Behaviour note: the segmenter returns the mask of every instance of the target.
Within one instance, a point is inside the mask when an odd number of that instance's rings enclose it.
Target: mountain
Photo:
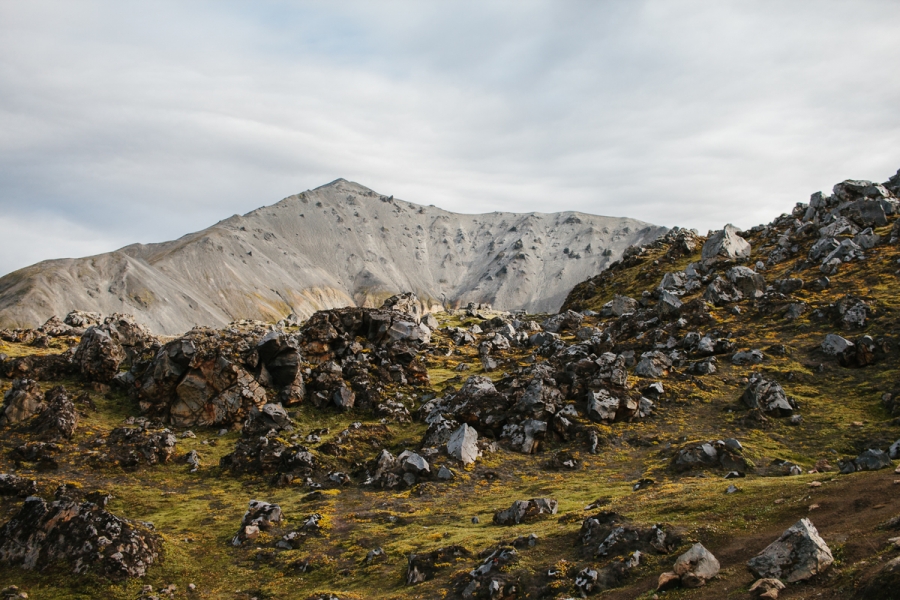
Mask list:
[[[289,197],[273,205],[221,221],[209,228],[165,243],[127,246],[117,251],[85,258],[44,261],[0,278],[0,327],[36,327],[52,316],[75,310],[130,313],[157,333],[176,334],[197,325],[220,326],[237,319],[279,320],[292,314],[302,319],[321,309],[352,305],[371,306],[398,292],[413,291],[429,305],[455,307],[469,302],[490,303],[497,308],[544,312],[558,310],[568,290],[619,258],[627,247],[652,241],[667,229],[632,219],[595,216],[576,212],[460,214],[390,198],[355,183],[339,179],[330,184]]]

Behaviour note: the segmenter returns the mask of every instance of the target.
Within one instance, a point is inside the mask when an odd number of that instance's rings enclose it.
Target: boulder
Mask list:
[[[694,588],[702,586],[710,579],[716,576],[721,568],[717,559],[702,544],[697,543],[676,559],[673,568],[673,572],[678,575],[683,586],[690,588]]]
[[[723,306],[729,303],[737,302],[743,299],[743,295],[737,287],[727,279],[717,276],[707,287],[706,291],[704,292],[703,299],[717,306]]]
[[[855,344],[841,336],[834,334],[827,334],[821,345],[822,352],[831,357],[837,357],[842,355],[847,351],[853,348]]]
[[[750,378],[750,383],[744,392],[741,399],[749,408],[762,410],[765,414],[780,417],[786,417],[791,416],[796,408],[796,403],[786,395],[783,388],[777,382],[766,379],[757,373]]]
[[[238,532],[232,539],[232,546],[240,546],[243,542],[255,540],[261,530],[266,530],[271,529],[274,525],[282,522],[283,517],[281,509],[279,505],[256,500],[252,500],[249,504],[248,509],[242,519]]]
[[[774,281],[774,286],[779,293],[786,295],[792,294],[803,289],[804,283],[803,279],[799,278],[787,278]]]
[[[413,585],[433,579],[438,571],[451,565],[461,559],[471,557],[472,553],[461,545],[454,545],[437,549],[429,552],[410,554],[407,567],[406,580],[407,585]]]
[[[248,436],[258,436],[267,434],[271,429],[277,432],[286,431],[293,431],[292,422],[285,409],[279,404],[268,403],[260,407],[253,406],[250,410],[248,417],[244,424],[243,433]]]
[[[61,498],[49,504],[41,497],[29,496],[21,508],[0,530],[0,563],[20,567],[28,570],[50,568],[61,563],[66,564],[77,574],[94,573],[116,580],[145,576],[149,567],[159,558],[163,542],[150,525],[136,522],[114,515],[93,502],[79,503]]]
[[[568,330],[575,331],[580,327],[584,319],[583,315],[573,311],[569,310],[552,316],[543,322],[542,326],[544,330],[553,333],[558,333],[564,330]]]
[[[0,426],[18,424],[45,410],[44,395],[37,383],[30,379],[15,379],[10,389],[5,393],[0,418]]]
[[[477,444],[478,436],[477,431],[473,428],[464,423],[452,434],[446,445],[447,453],[465,464],[470,464],[475,462],[480,454]]]
[[[174,454],[177,438],[169,429],[154,430],[142,428],[120,427],[111,431],[107,439],[108,459],[125,468],[132,468],[143,465],[167,464]]]
[[[31,480],[18,476],[14,474],[0,473],[0,496],[14,496],[25,497],[37,494],[37,484],[36,480]]]
[[[80,329],[86,329],[90,327],[100,325],[103,318],[100,313],[82,311],[78,310],[74,310],[67,314],[64,320],[64,323],[72,327]]]
[[[834,561],[831,551],[809,519],[803,518],[783,533],[780,537],[747,563],[748,568],[759,578],[775,578],[790,583],[805,580],[825,571]]]
[[[56,386],[44,395],[47,407],[37,418],[31,429],[39,435],[52,438],[71,438],[78,424],[78,414],[72,401],[63,386]]]
[[[868,449],[857,456],[853,461],[855,465],[856,471],[867,471],[878,470],[892,466],[891,459],[888,453],[878,449]]]
[[[615,421],[620,407],[621,402],[619,398],[614,397],[606,390],[602,389],[596,392],[590,391],[587,394],[587,413],[588,417],[596,421],[603,422],[611,422]]]
[[[729,223],[724,228],[710,236],[703,246],[701,253],[703,263],[708,266],[722,260],[741,260],[749,258],[751,250],[751,246],[748,242],[738,235],[739,230]]]
[[[750,299],[756,299],[760,298],[765,294],[766,286],[764,276],[747,267],[741,266],[736,266],[729,269],[726,273],[727,278],[741,294],[743,298]]]
[[[543,514],[547,514],[552,515],[557,513],[558,505],[556,499],[546,498],[536,498],[525,501],[521,500],[515,501],[510,508],[496,511],[493,518],[494,524],[501,525],[514,525],[528,520],[532,520]]]
[[[657,314],[661,320],[677,319],[680,315],[683,304],[679,298],[668,291],[664,290],[660,293],[660,298],[657,305]]]
[[[736,365],[742,366],[759,364],[764,360],[764,356],[762,352],[757,349],[746,351],[742,351],[735,353],[732,357],[731,362]]]
[[[625,296],[615,295],[613,299],[605,304],[600,311],[600,315],[605,318],[614,317],[620,317],[625,314],[634,313],[638,308],[638,303],[635,299]]]
[[[82,337],[74,356],[74,361],[83,376],[90,381],[101,382],[105,383],[111,381],[118,373],[119,367],[126,358],[126,353],[121,344],[106,331],[97,325],[88,329]]]
[[[658,378],[668,374],[668,370],[672,367],[672,360],[660,351],[650,351],[642,354],[641,359],[636,366],[634,372],[636,376],[651,378]]]

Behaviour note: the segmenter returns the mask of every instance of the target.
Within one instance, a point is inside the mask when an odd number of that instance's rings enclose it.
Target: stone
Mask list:
[[[96,312],[90,312],[78,310],[74,310],[67,314],[64,320],[64,323],[72,327],[82,329],[86,329],[92,326],[96,326],[101,324],[103,318],[101,314]]]
[[[650,351],[642,354],[641,359],[636,366],[634,372],[636,376],[651,378],[658,378],[668,374],[668,369],[672,367],[672,360],[660,351]]]
[[[775,578],[790,583],[805,580],[825,571],[834,561],[831,551],[809,519],[803,518],[783,533],[780,537],[747,563],[748,568],[759,578]]]
[[[856,600],[895,600],[897,596],[897,591],[900,586],[900,555],[887,561],[875,574],[869,581],[853,598]]]
[[[709,266],[721,260],[729,260],[733,261],[749,258],[751,246],[748,242],[738,235],[739,230],[729,223],[723,229],[711,235],[702,247],[701,255],[703,264]]]
[[[763,361],[764,357],[763,353],[757,349],[738,352],[732,356],[731,362],[736,365],[742,366],[759,364]]]
[[[758,598],[762,598],[768,600],[777,600],[778,593],[786,587],[778,578],[763,578],[755,581],[749,589],[749,592]]]
[[[43,411],[46,407],[44,400],[44,395],[39,386],[33,379],[16,379],[9,390],[4,394],[2,409],[0,413],[0,426],[7,426],[20,423]]]
[[[89,328],[82,337],[73,358],[81,373],[87,380],[105,383],[111,381],[118,373],[119,367],[126,358],[125,350],[119,342],[111,336],[109,332],[97,326]]]
[[[596,421],[605,422],[611,422],[615,421],[621,400],[612,396],[605,390],[602,389],[597,392],[588,391],[587,396],[587,413],[588,417]]]
[[[781,417],[790,417],[796,409],[796,404],[786,396],[783,388],[777,382],[766,379],[757,373],[751,377],[749,384],[741,397],[744,404],[753,409],[757,408],[769,415]]]
[[[526,501],[522,500],[515,501],[510,508],[496,511],[493,518],[494,524],[501,525],[511,525],[534,519],[541,515],[546,514],[553,515],[557,513],[558,505],[557,500],[550,498],[535,498]]]
[[[730,303],[739,301],[743,299],[743,295],[737,287],[727,279],[717,276],[707,287],[706,291],[704,292],[703,299],[717,306],[723,306]]]
[[[293,431],[292,422],[286,411],[281,404],[272,403],[268,403],[260,407],[253,406],[250,410],[247,419],[244,424],[243,429],[244,434],[248,436],[258,436],[267,434],[271,429],[277,432],[286,431]]]
[[[736,266],[729,269],[726,273],[727,278],[741,294],[744,299],[756,299],[760,298],[765,294],[766,286],[764,277],[760,274],[745,266]]]
[[[682,585],[689,588],[694,588],[702,586],[719,573],[720,565],[714,555],[701,544],[697,543],[676,559],[673,568],[673,572],[680,577]]]
[[[565,330],[570,330],[575,331],[580,327],[585,317],[579,313],[570,310],[550,317],[542,323],[543,329],[548,332],[555,333]]]
[[[461,545],[454,545],[437,549],[429,552],[410,554],[407,567],[406,580],[407,585],[413,585],[433,579],[437,572],[461,559],[472,557],[472,553]]]
[[[37,494],[37,484],[36,480],[32,480],[21,477],[14,474],[0,473],[0,496],[14,496],[25,497]]]
[[[446,445],[447,453],[465,464],[470,464],[475,462],[480,455],[480,452],[477,445],[478,435],[475,429],[464,423],[452,434]]]
[[[785,278],[787,279],[776,280],[774,283],[778,292],[785,295],[789,295],[794,293],[803,289],[804,283],[803,279],[797,278]]]
[[[232,546],[240,546],[244,541],[253,540],[258,536],[260,530],[268,530],[274,525],[282,522],[283,516],[281,509],[279,505],[256,500],[252,500],[249,504],[248,509],[242,519],[240,528],[238,532],[232,539]]]
[[[854,461],[857,471],[869,471],[892,467],[891,459],[888,453],[878,449],[868,449],[857,456]]]
[[[168,429],[155,430],[127,427],[120,427],[111,431],[107,438],[108,460],[113,462],[125,468],[134,468],[140,465],[152,466],[158,464],[166,464],[174,454],[177,437]]]
[[[42,436],[54,439],[63,438],[67,439],[71,438],[78,424],[78,414],[72,401],[63,386],[56,386],[45,394],[46,408],[35,421],[32,425],[32,430]]]
[[[404,471],[417,475],[430,473],[430,465],[420,454],[406,450],[397,457],[397,462]]]
[[[0,530],[0,564],[19,566],[27,570],[40,570],[61,563],[66,564],[76,574],[93,573],[115,580],[121,580],[144,576],[151,565],[158,560],[162,547],[162,540],[149,525],[129,520],[110,513],[91,501],[79,503],[68,499],[59,499],[50,503],[37,496],[29,496],[21,508]]]
[[[657,314],[660,319],[666,320],[677,319],[680,315],[683,304],[679,298],[668,291],[664,290],[660,294],[660,298],[657,307]]]
[[[827,334],[821,345],[821,349],[827,356],[836,357],[843,355],[847,351],[854,347],[854,344],[841,336],[834,334]]]
[[[638,303],[635,299],[625,296],[615,295],[613,299],[605,304],[601,309],[600,314],[603,318],[616,317],[620,317],[626,314],[634,313],[638,308]]]

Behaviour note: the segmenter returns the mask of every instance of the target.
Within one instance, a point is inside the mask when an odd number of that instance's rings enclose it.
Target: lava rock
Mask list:
[[[803,518],[783,533],[780,537],[747,563],[748,568],[759,578],[777,578],[789,583],[805,580],[825,571],[834,561],[831,551],[809,519]]]

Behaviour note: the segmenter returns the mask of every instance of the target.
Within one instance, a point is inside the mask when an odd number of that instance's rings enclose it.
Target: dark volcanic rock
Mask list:
[[[148,567],[158,560],[162,547],[161,539],[145,525],[113,515],[92,502],[78,503],[63,499],[48,503],[40,497],[28,497],[19,512],[0,529],[0,562],[28,569],[42,569],[61,562],[69,565],[75,573],[94,572],[112,579],[140,577],[146,574]]]
[[[121,344],[107,331],[96,326],[88,329],[83,336],[75,352],[74,361],[83,376],[90,381],[109,382],[117,375],[120,366],[127,356]]]
[[[107,438],[108,459],[126,468],[132,468],[143,465],[167,464],[175,452],[176,436],[168,429],[155,430],[127,427],[121,427],[113,430]]]
[[[52,438],[71,438],[78,424],[78,414],[72,401],[63,386],[57,386],[45,394],[46,408],[35,421],[31,428],[40,435]]]
[[[37,484],[35,480],[31,480],[12,474],[0,473],[0,496],[8,496],[12,495],[21,497],[25,497],[33,495],[37,493]]]
[[[758,374],[754,374],[751,378],[748,386],[742,396],[742,401],[750,408],[757,408],[770,415],[781,417],[791,416],[796,408],[796,404],[785,393],[783,389],[777,382],[766,379]]]
[[[537,498],[526,501],[522,500],[514,502],[510,508],[503,510],[498,510],[494,515],[493,522],[498,525],[509,525],[518,524],[527,520],[533,519],[542,514],[556,514],[557,510],[557,500],[549,498]]]
[[[4,400],[0,417],[0,426],[16,424],[26,420],[43,411],[45,407],[44,395],[35,381],[30,379],[16,379],[11,387],[4,395]]]
[[[412,585],[432,579],[437,571],[448,566],[461,558],[469,557],[473,554],[461,545],[454,545],[437,549],[429,552],[410,554],[407,567],[406,580],[407,585]]]

